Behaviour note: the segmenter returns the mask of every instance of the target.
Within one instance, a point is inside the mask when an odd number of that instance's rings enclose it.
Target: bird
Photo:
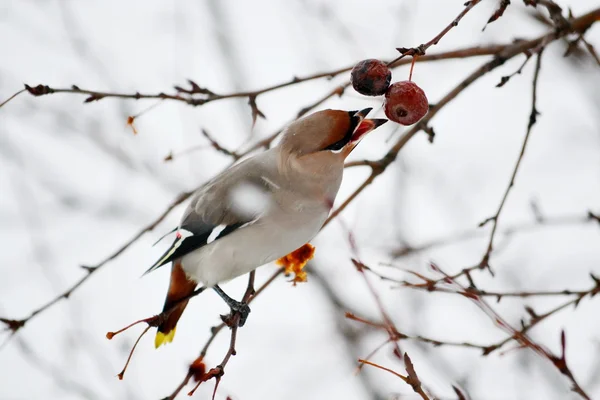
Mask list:
[[[387,119],[366,119],[371,107],[358,111],[322,110],[296,120],[283,129],[281,141],[271,148],[231,166],[209,181],[195,192],[177,228],[168,233],[176,233],[171,246],[145,273],[151,272],[164,265],[172,263],[170,281],[155,339],[155,348],[173,340],[178,322],[191,296],[207,288],[212,288],[227,304],[233,313],[240,313],[238,326],[243,326],[250,311],[248,305],[230,298],[218,284],[250,272],[263,265],[283,257],[313,239],[323,226],[332,208],[342,180],[344,161],[365,135],[385,123]]]

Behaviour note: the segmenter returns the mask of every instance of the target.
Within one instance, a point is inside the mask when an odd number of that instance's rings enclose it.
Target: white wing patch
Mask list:
[[[207,239],[206,245],[207,244],[209,244],[213,242],[221,233],[227,226],[227,225],[222,224],[217,226],[211,231],[211,232]]]
[[[214,228],[208,238],[206,244],[209,244],[215,241],[219,236],[228,226],[228,225],[221,224]],[[254,223],[259,219],[257,218],[243,224],[239,226],[235,229],[236,231],[240,229],[244,228]]]

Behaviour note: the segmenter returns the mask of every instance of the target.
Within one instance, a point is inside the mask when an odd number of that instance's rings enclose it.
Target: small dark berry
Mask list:
[[[383,95],[389,87],[391,81],[392,75],[391,71],[385,63],[379,60],[373,59],[369,59],[358,62],[351,71],[351,82],[354,89],[359,93],[369,96],[376,96]]]
[[[426,96],[423,90],[412,81],[401,81],[391,85],[385,95],[384,106],[384,110],[387,117],[393,121],[403,125],[411,125],[417,122],[426,115],[429,109],[429,104]]]

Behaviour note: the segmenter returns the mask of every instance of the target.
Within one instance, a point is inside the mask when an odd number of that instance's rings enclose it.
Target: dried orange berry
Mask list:
[[[195,381],[198,382],[205,380],[206,370],[206,366],[203,361],[202,358],[198,358],[191,364],[189,368],[189,372],[192,374]]]
[[[293,282],[294,286],[299,282],[307,282],[307,274],[303,269],[307,262],[314,257],[315,247],[307,243],[298,249],[287,255],[277,260],[276,263],[284,268],[286,276],[293,274],[295,275],[291,282]]]

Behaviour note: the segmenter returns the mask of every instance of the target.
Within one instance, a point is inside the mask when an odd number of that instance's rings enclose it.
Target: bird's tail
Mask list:
[[[181,259],[173,261],[170,284],[163,308],[163,312],[168,313],[164,321],[158,327],[155,339],[155,347],[157,348],[163,344],[172,342],[175,334],[177,322],[178,322],[187,305],[189,300],[180,300],[192,295],[198,283],[187,277],[181,265]]]

